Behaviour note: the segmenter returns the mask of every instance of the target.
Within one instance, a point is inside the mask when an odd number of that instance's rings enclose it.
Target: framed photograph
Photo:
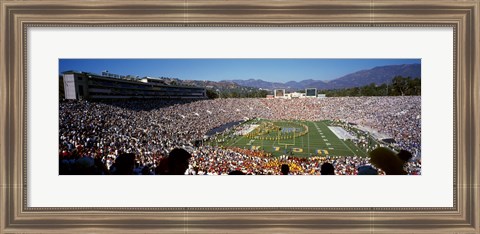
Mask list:
[[[119,1],[71,2],[1,0],[0,68],[1,73],[0,156],[0,233],[53,232],[107,232],[118,231],[150,233],[258,232],[331,233],[353,232],[386,233],[397,232],[480,233],[479,176],[479,85],[480,58],[479,1],[201,1],[152,1],[130,2]]]

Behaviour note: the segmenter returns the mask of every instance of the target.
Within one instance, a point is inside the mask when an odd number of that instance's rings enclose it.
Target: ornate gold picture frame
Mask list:
[[[77,233],[93,232],[194,233],[280,232],[285,233],[356,233],[360,232],[377,233],[407,232],[434,233],[480,233],[480,186],[480,126],[479,122],[480,110],[480,2],[476,0],[374,1],[370,0],[346,1],[268,1],[182,1],[105,1],[32,1],[0,0],[0,78],[0,184],[0,233],[58,232]],[[454,31],[454,143],[454,206],[450,208],[423,208],[419,207],[389,208],[364,207],[360,208],[302,208],[298,207],[258,208],[195,208],[187,207],[165,208],[127,207],[111,208],[35,208],[27,206],[27,125],[27,63],[27,43],[26,32],[29,27],[208,27],[428,27],[452,27]]]

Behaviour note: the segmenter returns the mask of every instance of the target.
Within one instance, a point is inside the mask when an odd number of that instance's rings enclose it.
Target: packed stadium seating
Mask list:
[[[396,97],[356,97],[292,99],[255,99],[245,98],[241,99],[185,100],[130,100],[95,102],[85,101],[63,101],[59,103],[60,116],[59,152],[60,174],[82,174],[78,171],[87,166],[97,167],[97,170],[89,170],[90,173],[107,174],[121,153],[133,153],[135,157],[134,174],[154,174],[156,166],[175,148],[186,148],[192,155],[189,167],[184,174],[228,174],[233,171],[241,171],[247,174],[267,174],[278,175],[282,164],[289,165],[291,174],[320,174],[320,165],[326,162],[332,163],[336,174],[344,174],[351,175],[358,174],[358,168],[365,165],[370,165],[369,159],[352,156],[297,158],[286,155],[282,157],[267,157],[256,151],[249,152],[238,149],[209,146],[200,146],[193,143],[203,140],[207,132],[222,125],[247,119],[260,118],[275,120],[311,120],[338,119],[366,126],[393,137],[401,148],[413,153],[415,159],[406,163],[407,174],[420,174],[421,168],[420,133],[420,96],[398,96]]]

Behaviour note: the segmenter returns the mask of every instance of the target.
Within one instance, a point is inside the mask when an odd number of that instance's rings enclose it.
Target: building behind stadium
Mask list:
[[[267,95],[266,97],[267,99],[276,98],[288,99],[303,98],[324,98],[327,96],[324,94],[317,94],[317,89],[315,88],[306,88],[304,93],[296,92],[287,93],[285,89],[274,89],[274,94],[272,95]]]
[[[147,99],[151,98],[174,99],[203,99],[207,97],[205,88],[192,86],[172,85],[168,84],[160,78],[150,77],[141,77],[125,76],[109,73],[105,71],[100,75],[95,73],[75,71],[68,71],[63,73],[63,79],[65,99],[112,99],[135,98],[143,98]]]

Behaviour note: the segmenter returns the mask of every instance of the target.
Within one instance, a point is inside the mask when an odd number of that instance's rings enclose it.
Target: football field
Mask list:
[[[342,140],[329,128],[331,121],[283,121],[255,120],[254,122],[250,121],[242,124],[245,128],[249,127],[250,131],[240,135],[234,135],[234,130],[224,134],[222,139],[221,135],[216,141],[208,142],[208,144],[214,144],[225,147],[238,147],[244,149],[248,149],[261,150],[273,154],[273,156],[290,155],[301,157],[320,156],[355,156],[366,157],[367,153],[362,149],[358,147],[350,140]]]

